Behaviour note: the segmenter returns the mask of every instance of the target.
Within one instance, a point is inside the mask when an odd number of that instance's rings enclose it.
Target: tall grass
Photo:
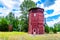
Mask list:
[[[23,32],[0,32],[0,40],[60,40],[60,34],[43,34],[37,35],[33,35]]]

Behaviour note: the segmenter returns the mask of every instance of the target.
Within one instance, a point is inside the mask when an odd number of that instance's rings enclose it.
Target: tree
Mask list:
[[[11,12],[6,16],[6,19],[10,22],[8,23],[12,25],[14,20],[15,20],[14,14]]]
[[[53,27],[48,27],[50,28],[50,32],[53,32]]]
[[[55,26],[57,27],[57,31],[60,32],[60,24],[56,24]]]
[[[53,32],[56,33],[60,31],[60,24],[59,23],[55,23],[57,24],[54,24],[54,28]]]
[[[14,19],[14,15],[11,11],[6,17],[6,18],[8,21],[8,27],[9,31],[12,31],[13,29],[13,22],[15,18]]]
[[[48,33],[49,33],[50,29],[48,25],[46,23],[45,26],[45,32]]]
[[[53,32],[56,33],[57,33],[58,28],[56,24],[54,26]]]
[[[20,19],[20,24],[22,27],[22,31],[23,31],[27,32],[28,30],[28,11],[31,7],[32,8],[36,7],[36,5],[33,1],[29,0],[24,0],[24,1],[20,6],[21,13],[22,15],[20,17],[21,21]]]
[[[59,31],[60,33],[60,21],[56,23],[55,22],[54,26],[58,33]]]
[[[8,25],[12,25],[13,31],[19,31],[18,27],[19,21],[17,17],[15,18],[14,14],[11,12],[6,16],[6,18],[8,21]]]
[[[17,25],[19,25],[19,21],[18,18],[15,18],[13,22],[13,31],[19,31],[21,29],[18,27],[21,27]]]
[[[19,20],[18,19],[20,18],[16,17],[16,19],[14,15],[11,11],[6,17],[0,17],[0,31],[13,31],[11,30],[15,31],[19,31],[21,29],[18,27],[21,27],[17,25],[19,25]]]
[[[7,22],[6,18],[2,17],[0,20],[0,31],[8,31],[8,20]]]

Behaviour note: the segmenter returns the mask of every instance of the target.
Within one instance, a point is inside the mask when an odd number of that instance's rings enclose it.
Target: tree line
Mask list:
[[[29,14],[28,10],[31,8],[35,8],[36,6],[35,2],[34,2],[31,0],[24,0],[20,6],[20,8],[21,14],[20,12],[21,16],[19,18],[14,16],[15,15],[11,12],[5,17],[0,17],[0,31],[7,31],[11,31],[11,30],[9,30],[9,26],[11,29],[12,27],[12,31],[21,31],[26,32],[28,31],[28,12]],[[52,32],[56,33],[60,31],[60,26],[59,28],[60,24],[55,24],[54,27],[50,27],[46,24],[44,25],[45,29],[46,34],[47,33]]]
[[[55,23],[53,27],[49,27],[46,23],[45,26],[44,25],[45,28],[45,32],[48,33],[52,32],[55,33],[60,32],[60,23]]]
[[[0,31],[9,31],[9,27],[10,29],[11,27],[12,31],[22,31],[27,32],[28,30],[28,12],[29,14],[28,10],[31,8],[37,7],[36,6],[35,2],[34,2],[31,0],[24,0],[20,6],[20,9],[21,13],[19,14],[23,14],[18,18],[17,16],[16,19],[14,15],[11,11],[6,17],[0,17]]]

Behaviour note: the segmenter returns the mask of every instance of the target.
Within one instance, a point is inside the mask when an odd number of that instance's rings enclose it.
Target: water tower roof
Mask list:
[[[35,7],[37,8],[32,8],[28,11],[30,12],[32,10],[38,10],[39,9],[43,12],[45,11],[43,10],[45,9],[41,8]]]

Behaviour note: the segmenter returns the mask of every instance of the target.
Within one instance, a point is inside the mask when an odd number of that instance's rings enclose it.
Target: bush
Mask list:
[[[53,31],[53,27],[50,27],[50,31]]]
[[[47,24],[45,26],[45,32],[48,33],[49,33],[50,30]]]
[[[53,31],[55,33],[57,33],[57,29],[55,25]]]
[[[58,31],[58,24],[55,24],[53,30],[54,33],[57,33]]]
[[[0,31],[8,31],[8,27],[7,20],[3,18],[2,18],[0,22]]]

